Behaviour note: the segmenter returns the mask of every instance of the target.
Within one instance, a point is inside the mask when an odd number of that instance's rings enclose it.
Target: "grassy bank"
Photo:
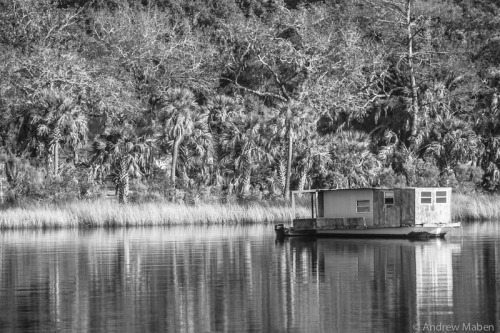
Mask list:
[[[462,221],[489,220],[500,219],[500,195],[478,194],[473,195],[453,194],[452,211],[453,220]]]
[[[170,203],[150,203],[122,205],[110,200],[91,202],[76,202],[65,205],[35,205],[24,207],[11,208],[0,212],[0,229],[23,228],[95,227],[144,226],[186,224],[213,224],[266,223],[282,221],[289,222],[291,215],[291,210],[287,204],[280,202],[276,203],[216,204],[199,204],[195,206]],[[500,195],[473,195],[453,194],[452,215],[454,220],[461,221],[500,219]],[[297,216],[309,216],[308,209],[304,207],[298,207]]]
[[[30,206],[23,208],[12,208],[0,212],[0,228],[47,228],[70,227],[99,227],[167,225],[182,224],[214,224],[227,223],[231,224],[246,223],[286,221],[290,221],[290,208],[285,204],[259,204],[255,203],[241,204],[201,204],[194,206],[188,206],[183,204],[165,203],[153,203],[133,204],[124,206],[114,202],[105,200],[94,202],[76,202],[66,205],[46,205]],[[306,208],[299,210],[298,214],[307,214]]]

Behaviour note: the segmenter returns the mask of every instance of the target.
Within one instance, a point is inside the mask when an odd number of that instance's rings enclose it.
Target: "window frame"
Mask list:
[[[384,191],[384,205],[388,206],[392,206],[395,205],[395,200],[394,191]],[[388,199],[392,199],[392,203],[388,203],[387,200]]]
[[[371,213],[371,203],[369,199],[363,199],[359,200],[356,200],[356,213],[364,214],[368,214]],[[365,211],[360,211],[360,208],[364,209],[366,208],[369,210]],[[367,203],[365,204],[361,204],[360,206],[360,203]]]
[[[436,195],[435,200],[436,204],[445,204],[447,203],[447,199],[448,195],[447,196],[447,191],[436,191]],[[444,198],[444,202],[443,200]]]
[[[423,191],[421,192],[420,193],[420,204],[432,204],[433,202],[433,200],[432,191]]]

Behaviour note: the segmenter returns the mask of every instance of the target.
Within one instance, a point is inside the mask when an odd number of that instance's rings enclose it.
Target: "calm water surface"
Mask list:
[[[0,233],[0,332],[56,331],[151,332],[419,332],[438,331],[439,325],[455,325],[453,331],[468,331],[478,328],[500,331],[500,222],[467,224],[462,233],[456,230],[444,240],[417,241],[384,240],[289,239],[276,243],[273,227],[268,225],[153,228],[108,230],[5,231]]]

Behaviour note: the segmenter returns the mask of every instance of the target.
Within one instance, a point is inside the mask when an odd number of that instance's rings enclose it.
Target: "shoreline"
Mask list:
[[[158,226],[200,224],[231,224],[288,222],[291,218],[291,209],[288,203],[282,202],[266,202],[228,203],[224,204],[216,203],[203,203],[195,205],[190,205],[174,203],[135,203],[123,205],[111,200],[97,200],[95,201],[77,201],[66,204],[44,204],[9,208],[0,211],[0,229],[63,228],[123,227],[146,226]],[[452,205],[452,220],[464,222],[500,219],[500,195],[480,194],[476,195],[454,194]],[[298,206],[297,216],[309,216],[307,207]]]
[[[91,228],[96,227],[119,227],[185,225],[194,224],[234,224],[257,223],[269,223],[289,221],[291,217],[291,209],[284,203],[267,204],[251,203],[241,204],[227,203],[229,204],[207,203],[192,205],[169,203],[143,203],[123,205],[113,201],[107,200],[105,201],[73,202],[66,205],[60,204],[50,204],[22,207],[15,207],[0,211],[0,229],[56,228],[75,227]],[[302,214],[306,214],[306,209],[301,208]]]

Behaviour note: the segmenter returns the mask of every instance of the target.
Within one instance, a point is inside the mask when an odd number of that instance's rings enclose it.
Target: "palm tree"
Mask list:
[[[208,113],[208,119],[209,129],[212,134],[218,135],[222,133],[226,127],[226,122],[232,117],[236,114],[242,112],[242,106],[236,99],[223,95],[218,95],[208,100],[206,107],[205,107]]]
[[[292,166],[294,146],[294,141],[300,138],[307,138],[312,132],[313,126],[316,122],[310,109],[296,101],[292,100],[291,101],[284,103],[278,105],[278,112],[276,115],[273,134],[275,138],[272,143],[273,146],[278,141],[286,140],[286,174],[285,179],[284,198],[288,200],[290,196],[290,186]]]
[[[86,140],[88,131],[87,126],[87,118],[75,101],[61,93],[51,90],[44,90],[41,94],[37,96],[30,109],[23,115],[24,127],[28,132],[28,146],[33,149],[49,147],[53,160],[53,173],[56,177],[59,167],[59,149],[61,145],[66,146],[72,150],[74,163],[78,162],[77,149],[82,146]]]
[[[308,175],[315,165],[316,163],[318,168],[323,164],[330,162],[329,141],[329,137],[321,136],[314,132],[312,132],[297,143],[295,151],[297,155],[296,160],[296,169],[298,173],[298,185],[297,190],[303,190],[305,186]]]
[[[383,146],[378,148],[378,154],[377,158],[383,163],[385,167],[389,167],[398,174],[403,174],[406,178],[407,183],[413,186],[415,183],[415,165],[418,159],[418,153],[411,149],[401,140],[400,140],[398,135],[390,130],[386,130],[383,140]]]
[[[242,110],[242,106],[236,99],[223,95],[218,95],[210,99],[205,107],[208,113],[208,128],[213,140],[213,160],[218,162],[213,164],[212,176],[212,184],[221,185],[221,182],[230,176],[231,172],[228,164],[222,164],[224,152],[222,146],[221,140],[222,134],[229,131],[231,122]]]
[[[225,164],[231,161],[239,172],[241,180],[241,193],[243,197],[248,196],[250,188],[251,174],[255,163],[265,158],[269,160],[272,156],[265,150],[265,118],[255,113],[246,115],[242,112],[232,114],[228,123],[228,127],[219,137],[220,142],[223,153],[221,157],[221,162]]]
[[[330,169],[333,175],[330,186],[351,188],[368,187],[375,181],[381,166],[380,162],[372,152],[371,146],[372,144],[369,136],[363,132],[355,131],[345,131],[333,137],[330,146],[330,154],[331,162]]]
[[[126,123],[119,128],[113,128],[106,134],[102,135],[93,142],[92,149],[92,155],[91,164],[95,166],[95,172],[101,174],[102,178],[110,174],[114,175],[114,181],[116,185],[120,203],[126,204],[128,202],[129,186],[129,177],[131,173],[136,177],[141,175],[141,169],[143,170],[148,159],[151,149],[147,141],[135,134],[135,129]]]
[[[183,179],[191,182],[190,187],[192,188],[196,186],[205,185],[210,181],[210,169],[213,164],[213,139],[209,130],[209,126],[207,122],[207,113],[195,113],[192,115],[193,127],[191,135],[185,137],[180,146],[179,153],[179,163],[181,166]],[[195,181],[192,181],[194,177]]]
[[[175,188],[178,158],[180,145],[184,138],[190,136],[195,126],[194,118],[194,114],[202,112],[195,100],[194,94],[190,90],[184,89],[176,88],[168,91],[158,104],[160,109],[159,114],[159,124],[161,128],[162,135],[160,140],[167,143],[172,141],[171,148],[172,159],[171,166],[170,178]]]
[[[486,173],[484,178],[485,182],[484,185],[491,190],[495,190],[499,189],[500,179],[500,109],[498,106],[498,91],[494,89],[485,89],[482,93],[486,98],[476,104],[469,117],[474,126],[474,130],[481,139],[482,152],[472,164],[480,166],[484,169]]]
[[[435,157],[442,173],[452,173],[458,163],[463,163],[475,161],[482,151],[483,147],[480,139],[467,122],[461,120],[450,116],[444,119],[438,118],[434,124],[432,133],[430,137],[431,142],[426,153]]]

